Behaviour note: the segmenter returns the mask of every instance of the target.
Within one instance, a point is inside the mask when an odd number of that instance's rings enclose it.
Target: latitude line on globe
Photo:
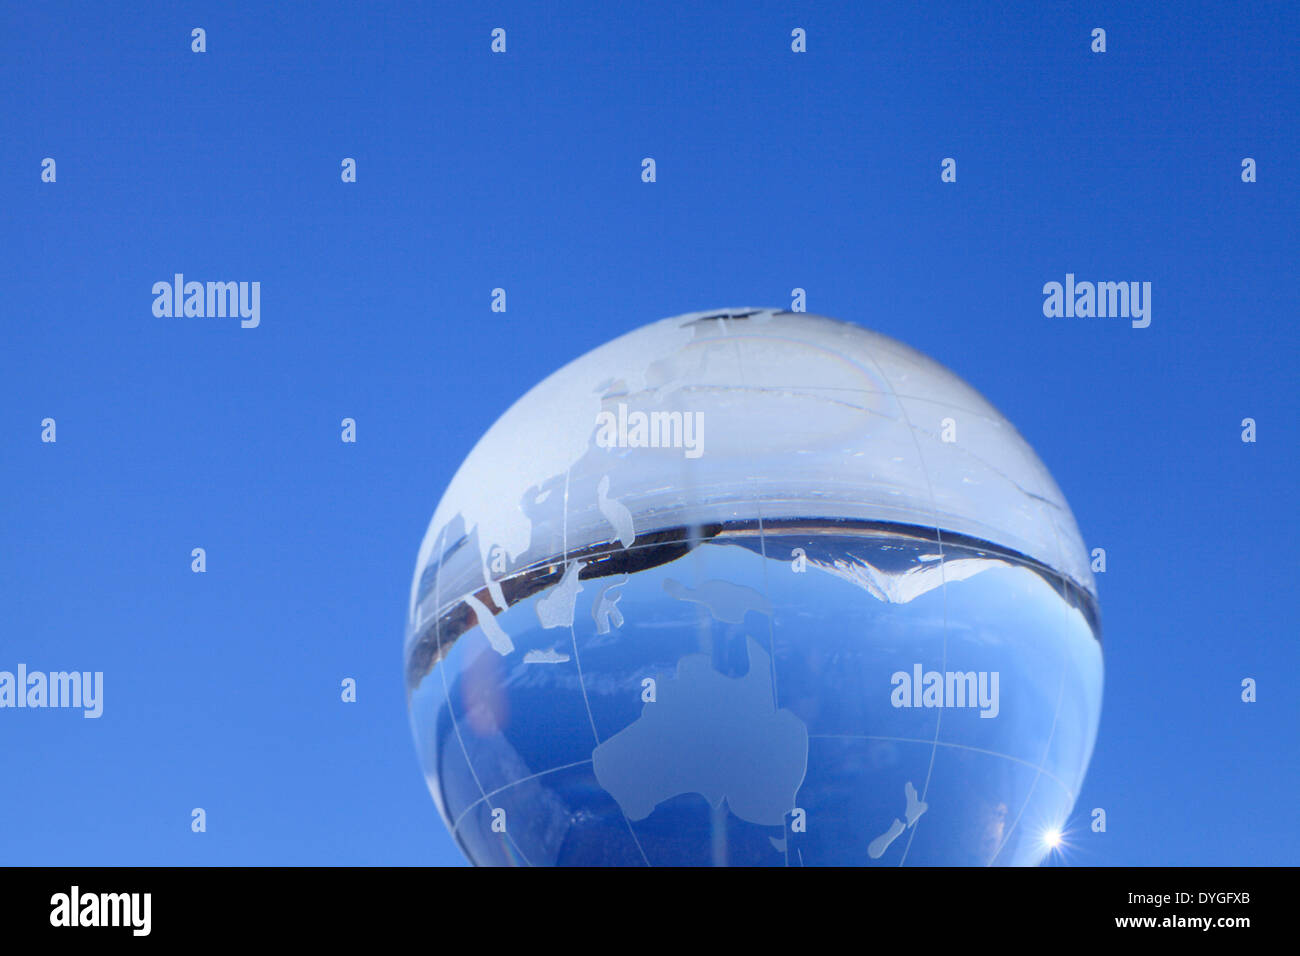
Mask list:
[[[812,392],[844,392],[887,396],[932,404],[937,404],[933,398],[855,386],[797,385],[792,384],[785,387]],[[945,402],[944,407],[996,424],[996,420],[990,417],[987,413]],[[715,389],[723,386],[697,384],[686,387],[690,390]],[[770,391],[770,388],[754,387],[753,391]]]
[[[457,818],[452,827],[452,833],[456,832],[467,814],[475,807],[500,793],[529,781],[551,774],[583,765],[592,763],[592,759],[583,760],[551,768],[513,781],[485,794],[466,807]]]
[[[1075,796],[1072,790],[1050,771],[1027,760],[1008,754],[954,742],[938,741],[937,746],[965,750],[981,754],[998,757],[1018,763],[1042,773],[1059,786],[1073,800]],[[855,739],[928,744],[932,742],[927,738],[914,738],[859,734],[812,734],[809,739]]]

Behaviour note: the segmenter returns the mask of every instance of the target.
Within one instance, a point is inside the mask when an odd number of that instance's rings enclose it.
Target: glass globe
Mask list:
[[[468,860],[483,865],[998,865],[1039,863],[1065,830],[1093,748],[1100,712],[1103,665],[1095,585],[1073,514],[1047,470],[1005,417],[953,373],[897,341],[851,324],[804,313],[743,309],[689,314],[652,323],[579,357],[531,389],[483,436],[452,479],[421,544],[411,592],[405,654],[409,707],[418,754],[436,806]]]

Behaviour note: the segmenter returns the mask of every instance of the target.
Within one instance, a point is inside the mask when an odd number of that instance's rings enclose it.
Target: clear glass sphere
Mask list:
[[[455,475],[428,528],[415,566],[405,650],[409,708],[419,757],[438,810],[469,861],[486,865],[998,865],[1039,863],[1065,829],[1094,745],[1101,705],[1102,661],[1095,584],[1071,510],[1040,460],[1002,415],[952,372],[896,341],[848,323],[802,313],[742,309],[684,315],[650,324],[583,355],[530,390],[484,435]]]

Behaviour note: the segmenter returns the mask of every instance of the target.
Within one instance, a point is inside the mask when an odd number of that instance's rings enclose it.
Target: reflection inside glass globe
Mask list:
[[[998,412],[955,375],[900,343],[834,319],[764,310],[733,310],[665,319],[609,343],[548,377],[501,417],[462,465],[431,521],[417,560],[406,643],[407,696],[417,748],[435,804],[468,860],[483,865],[1007,865],[1039,863],[1059,842],[1091,755],[1100,713],[1102,670],[1098,608],[1086,552],[1065,499],[1031,449]]]

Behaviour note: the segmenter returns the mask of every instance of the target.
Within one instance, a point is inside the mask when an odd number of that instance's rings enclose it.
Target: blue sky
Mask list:
[[[1300,710],[1293,606],[1297,417],[1295,48],[1300,11],[1286,4],[888,5],[805,3],[571,5],[379,3],[338,4],[8,4],[0,18],[0,188],[4,332],[0,354],[0,668],[104,671],[105,713],[0,710],[2,864],[419,864],[461,862],[424,788],[407,726],[399,656],[415,552],[441,492],[478,437],[525,389],[578,354],[652,319],[719,306],[789,306],[792,288],[806,288],[808,310],[858,322],[905,341],[954,369],[1008,415],[1055,475],[1090,547],[1104,547],[1105,701],[1094,760],[1079,802],[1073,862],[1088,864],[1294,864],[1300,856]],[[261,326],[243,330],[236,319],[155,318],[151,285],[179,271],[193,279],[261,281]],[[1151,281],[1153,323],[1043,317],[1041,286],[1070,272],[1082,279]],[[1086,811],[1107,809],[1107,833],[1086,833]],[[1239,701],[1241,678],[1259,680],[1258,703]],[[190,573],[191,548],[206,548],[208,573]],[[358,703],[339,702],[342,678],[357,679]],[[190,833],[191,808],[207,810],[208,833]],[[508,53],[488,52],[495,26],[507,29]],[[957,183],[940,183],[941,158],[957,159]],[[358,443],[339,441],[341,418],[357,420]],[[1090,30],[1107,29],[1107,53],[1090,53]],[[357,159],[357,183],[340,182],[341,158]],[[1244,416],[1259,422],[1255,445],[1239,440]],[[807,30],[808,53],[790,52],[792,28]],[[1241,182],[1241,158],[1257,160],[1258,183]],[[189,51],[194,26],[207,29],[207,53]],[[490,311],[492,288],[507,289],[508,312]],[[57,443],[39,441],[43,418],[57,420]],[[644,156],[656,158],[657,183],[640,181]],[[45,156],[57,160],[57,182],[40,181]]]

